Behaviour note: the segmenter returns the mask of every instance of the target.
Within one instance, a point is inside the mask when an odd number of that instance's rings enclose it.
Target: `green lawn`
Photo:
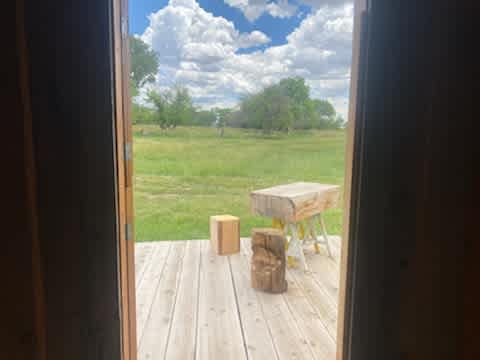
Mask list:
[[[252,227],[270,225],[270,220],[250,215],[249,208],[249,191],[296,181],[310,181],[343,185],[345,131],[315,131],[263,136],[254,131],[227,128],[223,138],[219,138],[214,128],[180,128],[164,131],[152,126],[135,126],[134,131],[135,195],[136,235],[137,241],[190,239],[208,238],[209,215],[226,213],[241,217],[241,236],[248,236]],[[339,234],[341,230],[342,209],[334,209],[324,213],[330,234]],[[142,134],[140,129],[147,129],[146,134]]]

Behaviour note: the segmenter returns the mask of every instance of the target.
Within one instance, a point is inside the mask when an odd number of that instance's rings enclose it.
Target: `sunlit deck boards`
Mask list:
[[[228,256],[216,256],[210,250],[210,242],[203,240],[140,243],[136,245],[136,271],[138,360],[177,359],[225,360],[246,359],[335,359],[335,345],[339,272],[339,237],[331,237],[333,259],[307,251],[306,258],[311,271],[307,273],[291,268],[287,273],[289,288],[287,293],[279,295],[266,294],[250,289],[250,239],[242,239],[241,253]]]

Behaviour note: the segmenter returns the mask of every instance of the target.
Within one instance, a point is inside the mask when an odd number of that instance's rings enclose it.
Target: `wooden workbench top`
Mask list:
[[[297,222],[322,212],[337,205],[340,192],[340,186],[335,185],[305,182],[298,182],[289,184],[276,186],[269,188],[253,191],[250,195],[252,213],[259,215],[277,218],[291,222]]]

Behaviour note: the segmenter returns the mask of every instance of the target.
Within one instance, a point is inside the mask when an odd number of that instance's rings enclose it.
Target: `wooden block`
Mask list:
[[[240,222],[238,217],[227,215],[216,215],[210,217],[210,237],[212,249],[219,255],[238,253],[240,250]]]
[[[288,284],[285,278],[286,272],[285,246],[286,242],[284,234],[281,230],[269,228],[252,229],[252,250],[253,252],[251,266],[251,283],[253,288],[273,293],[281,293],[287,291]]]

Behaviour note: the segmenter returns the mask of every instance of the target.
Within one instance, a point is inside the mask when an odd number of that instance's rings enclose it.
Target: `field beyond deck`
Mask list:
[[[224,137],[220,139],[215,128],[181,127],[163,131],[157,126],[136,125],[134,129],[134,196],[136,241],[200,239],[209,237],[209,216],[219,214],[229,214],[241,217],[241,236],[250,236],[251,228],[269,226],[271,222],[265,218],[253,216],[250,211],[249,193],[254,190],[299,181],[343,185],[344,167],[345,132],[341,130],[329,131],[295,131],[289,134],[277,133],[266,136],[252,130],[226,128]],[[327,211],[324,215],[330,234],[341,234],[342,212],[340,208]]]
[[[334,360],[336,347],[337,304],[339,276],[339,237],[331,237],[333,259],[323,254],[314,254],[310,247],[306,247],[306,258],[309,265],[309,272],[291,268],[287,272],[288,290],[285,294],[273,295],[253,290],[250,286],[250,238],[242,239],[241,253],[228,256],[216,256],[211,252],[209,240],[146,242],[136,244],[135,266],[136,280],[138,360],[180,359],[224,360],[317,359]]]

